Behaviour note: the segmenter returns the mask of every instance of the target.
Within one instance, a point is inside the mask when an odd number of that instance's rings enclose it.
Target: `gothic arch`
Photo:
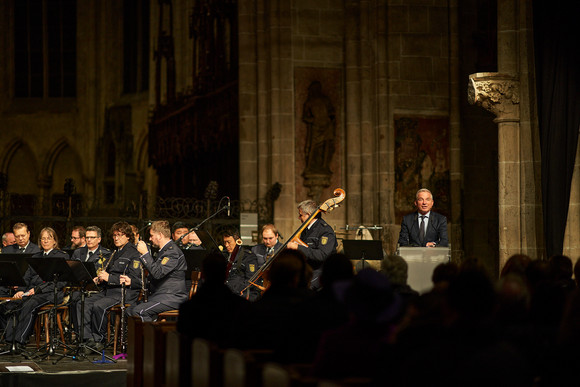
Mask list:
[[[71,147],[66,138],[62,137],[55,142],[49,150],[41,167],[41,176],[53,178],[57,175],[65,175],[68,177],[76,178],[76,187],[82,190],[83,184],[83,172],[82,159],[73,147]],[[60,165],[59,159],[68,152],[71,152],[67,156],[72,159],[73,162],[64,165]],[[53,182],[53,192],[60,191],[60,188],[63,183],[60,178]]]
[[[18,150],[22,149],[32,157],[32,161],[35,167],[37,165],[36,158],[27,143],[18,137],[13,139],[5,145],[4,150],[2,153],[2,157],[0,161],[0,173],[8,174],[8,169],[14,157]]]
[[[38,165],[36,156],[29,145],[21,137],[16,137],[6,144],[0,158],[0,173],[5,174],[8,178],[8,191],[15,193],[25,193],[30,194],[37,191]],[[18,171],[12,165],[12,163],[20,163]]]

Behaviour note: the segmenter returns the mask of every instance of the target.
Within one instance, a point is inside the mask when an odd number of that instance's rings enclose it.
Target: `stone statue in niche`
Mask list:
[[[309,195],[313,200],[317,201],[323,189],[330,185],[330,179],[333,173],[330,168],[330,164],[335,151],[335,139],[336,123],[335,110],[329,97],[324,94],[322,90],[322,84],[318,81],[314,81],[309,85],[307,98],[303,105],[302,121],[307,125],[307,132],[304,153],[305,151],[305,167],[302,175],[304,178],[304,185],[309,188]]]

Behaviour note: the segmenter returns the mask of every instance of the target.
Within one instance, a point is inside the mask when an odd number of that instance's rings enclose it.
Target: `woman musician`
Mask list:
[[[44,305],[49,304],[54,302],[54,282],[43,281],[43,280],[30,265],[24,276],[26,286],[21,288],[14,294],[14,298],[23,300],[23,303],[10,303],[8,308],[19,307],[18,315],[16,328],[13,324],[13,319],[8,320],[6,329],[5,338],[7,342],[16,341],[17,351],[24,350],[31,334],[37,314],[39,308]],[[67,254],[59,249],[58,238],[55,230],[49,227],[45,227],[40,231],[39,244],[41,248],[41,252],[36,253],[31,257],[40,259],[47,258],[68,258]],[[56,285],[58,291],[57,298],[58,303],[62,303],[63,297],[62,288],[67,284],[64,282],[57,282]]]

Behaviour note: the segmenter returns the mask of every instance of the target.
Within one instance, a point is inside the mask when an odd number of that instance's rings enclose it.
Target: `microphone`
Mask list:
[[[230,212],[231,206],[230,199],[231,198],[227,197],[228,202],[227,205],[227,216],[230,217]]]

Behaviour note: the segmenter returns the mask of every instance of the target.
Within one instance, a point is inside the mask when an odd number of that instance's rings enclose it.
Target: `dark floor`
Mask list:
[[[28,344],[27,353],[19,354],[7,353],[0,356],[0,387],[35,385],[47,384],[52,385],[63,383],[70,385],[81,385],[85,387],[89,387],[94,384],[100,386],[125,386],[127,361],[122,359],[112,362],[112,348],[105,349],[105,357],[95,352],[89,355],[85,355],[74,346],[65,352],[62,347],[58,347],[47,357],[47,349],[42,347],[38,351],[35,344]]]

